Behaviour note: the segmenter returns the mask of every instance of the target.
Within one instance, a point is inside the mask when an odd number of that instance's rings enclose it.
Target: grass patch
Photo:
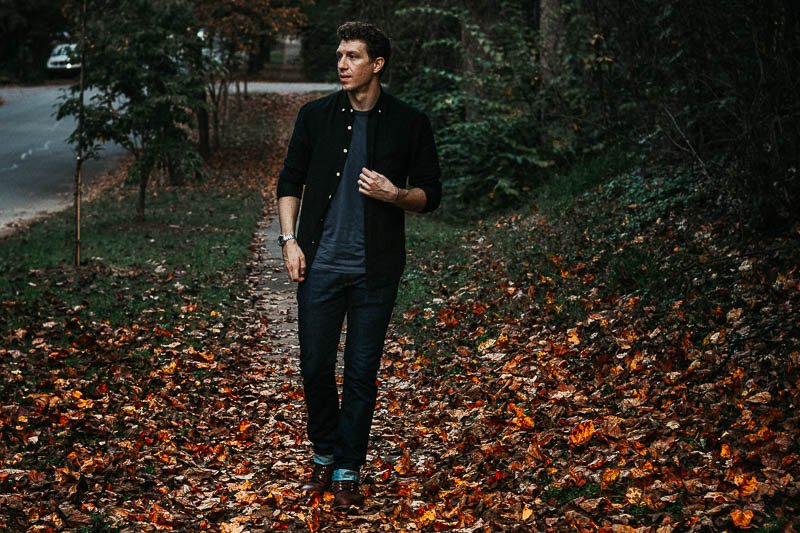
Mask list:
[[[593,498],[598,497],[601,493],[600,485],[589,483],[578,486],[572,486],[550,485],[541,492],[541,499],[545,501],[553,501],[559,505],[563,505],[580,497]]]
[[[182,306],[195,301],[210,309],[229,305],[243,289],[244,270],[253,228],[261,212],[261,195],[250,188],[228,191],[221,187],[206,186],[162,190],[150,195],[146,222],[134,223],[135,199],[132,193],[118,197],[109,195],[85,206],[82,228],[82,269],[72,268],[73,240],[71,212],[62,212],[0,242],[0,300],[6,310],[3,331],[29,326],[32,321],[64,321],[71,317],[107,321],[113,326],[129,323],[149,314],[155,315],[162,327],[168,328]]]
[[[619,150],[612,150],[599,156],[577,162],[565,173],[554,175],[541,186],[537,188],[534,195],[537,208],[549,215],[557,215],[563,209],[572,205],[576,198],[589,194],[612,177],[620,174],[628,170],[632,163],[631,155]]]
[[[427,305],[432,297],[433,292],[432,283],[446,292],[448,287],[457,287],[464,272],[460,266],[469,260],[469,250],[464,246],[460,237],[465,228],[448,219],[432,215],[412,216],[407,217],[406,233],[408,254],[408,267],[401,282],[395,313],[402,313]]]

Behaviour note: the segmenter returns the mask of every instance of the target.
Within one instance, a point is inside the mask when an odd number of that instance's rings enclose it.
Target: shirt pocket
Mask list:
[[[408,172],[408,152],[403,147],[395,145],[395,146],[387,146],[382,149],[376,149],[373,159],[372,169],[382,174],[388,178],[396,185],[401,185],[405,183]]]

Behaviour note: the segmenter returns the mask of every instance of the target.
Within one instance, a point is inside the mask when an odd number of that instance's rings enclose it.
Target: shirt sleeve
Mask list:
[[[277,188],[277,197],[292,196],[300,198],[302,195],[312,151],[312,144],[310,140],[307,124],[308,109],[306,105],[301,108],[298,114],[282,170],[280,171]]]
[[[440,204],[442,192],[440,166],[431,125],[427,115],[421,114],[415,125],[412,145],[411,162],[409,174],[409,186],[422,189],[426,196],[426,204],[421,212],[429,212],[435,210]]]

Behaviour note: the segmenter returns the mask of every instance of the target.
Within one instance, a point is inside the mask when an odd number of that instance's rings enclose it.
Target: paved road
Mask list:
[[[46,87],[0,88],[0,96],[6,103],[0,107],[0,233],[9,223],[23,221],[70,205],[74,188],[75,154],[71,146],[65,140],[75,128],[75,120],[68,118],[57,121],[53,113],[64,85]],[[84,174],[86,181],[110,168],[124,151],[120,148],[111,144],[105,149],[103,160],[87,162]]]
[[[65,140],[75,128],[75,121],[70,117],[57,122],[53,113],[64,86],[27,87],[19,88],[12,87],[0,88],[0,96],[6,103],[0,106],[0,236],[12,224],[26,221],[47,212],[62,209],[71,205],[74,191],[75,152]],[[337,90],[338,86],[333,84],[251,82],[248,86],[248,92],[275,92],[282,93]],[[101,174],[113,167],[124,153],[123,149],[115,145],[107,145],[101,160],[88,160],[84,167],[84,182],[89,183],[93,177]]]

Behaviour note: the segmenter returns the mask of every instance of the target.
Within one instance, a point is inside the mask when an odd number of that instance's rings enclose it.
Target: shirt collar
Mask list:
[[[380,92],[378,99],[373,107],[370,111],[370,116],[376,114],[383,114],[385,111],[386,103],[388,99],[387,94],[379,84]],[[338,99],[337,108],[340,113],[352,113],[354,110],[347,95],[346,91],[340,89]]]

